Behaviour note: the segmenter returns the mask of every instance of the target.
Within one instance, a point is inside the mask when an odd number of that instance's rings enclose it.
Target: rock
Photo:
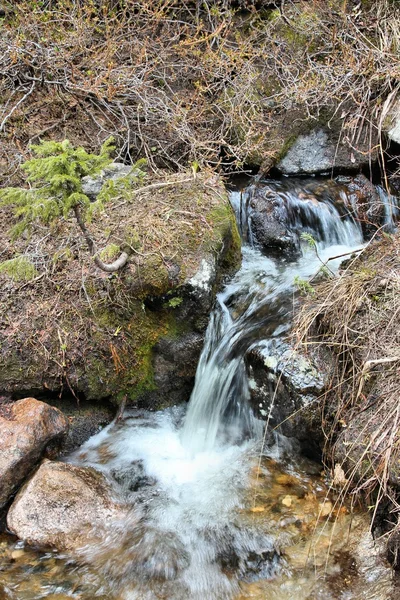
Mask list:
[[[36,465],[46,450],[56,452],[68,431],[68,420],[59,410],[33,398],[25,398],[14,403],[0,405],[0,508],[4,507],[12,495]]]
[[[254,347],[246,354],[245,359],[251,387],[251,403],[256,414],[261,418],[269,418],[270,426],[286,436],[298,440],[305,453],[311,456],[315,456],[319,454],[320,423],[314,402],[323,392],[329,384],[331,373],[330,363],[325,362],[325,356],[315,354],[307,356],[296,350],[287,343],[278,339],[272,341],[267,345]]]
[[[128,176],[132,171],[132,167],[121,163],[111,163],[111,164],[94,177],[87,176],[82,179],[82,190],[91,200],[95,200],[102,188],[105,182],[110,180],[117,181],[117,180]]]
[[[154,392],[147,393],[146,402],[150,401],[156,405],[162,405],[162,400],[167,396],[170,403],[179,404],[188,400],[193,388],[197,365],[203,345],[204,339],[204,335],[197,332],[190,332],[190,333],[171,339],[162,339],[154,346],[154,357],[153,361],[154,371],[154,378],[157,388]]]
[[[326,172],[330,172],[334,169],[340,169],[357,170],[363,165],[369,164],[370,156],[368,152],[369,148],[366,144],[359,144],[357,150],[351,148],[338,141],[338,136],[334,134],[330,130],[316,129],[307,134],[299,136],[286,154],[277,165],[277,169],[282,173],[286,175],[315,174]]]
[[[7,520],[8,528],[21,539],[32,545],[70,551],[86,544],[89,537],[100,540],[102,529],[110,519],[120,517],[123,511],[112,499],[110,490],[102,474],[91,468],[79,467],[69,464],[44,460],[37,471],[18,493],[8,513]]]
[[[394,102],[390,111],[386,119],[385,120],[384,127],[387,133],[388,138],[393,142],[400,144],[400,98]]]
[[[68,455],[78,448],[91,437],[102,430],[106,426],[113,421],[116,416],[117,412],[115,405],[108,401],[95,400],[91,401],[86,398],[82,398],[78,405],[76,398],[69,396],[62,396],[49,398],[48,403],[57,408],[68,418],[69,424],[68,434],[63,443],[61,455]]]
[[[271,189],[260,186],[255,186],[250,193],[249,208],[249,225],[253,242],[258,243],[266,254],[285,256],[290,259],[295,259],[301,254],[300,249],[300,241],[295,231],[291,231],[289,227],[287,207],[284,198],[278,193],[274,195]]]
[[[338,183],[343,184],[346,190],[348,199],[348,205],[356,209],[357,216],[362,225],[364,235],[368,236],[375,232],[377,228],[384,223],[385,215],[385,206],[374,184],[364,175],[360,173],[355,177],[337,177]]]

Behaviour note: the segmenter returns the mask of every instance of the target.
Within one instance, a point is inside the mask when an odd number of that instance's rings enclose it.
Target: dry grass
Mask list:
[[[335,359],[335,375],[323,401],[322,417],[326,440],[325,447],[325,459],[332,472],[333,485],[341,489],[341,498],[352,492],[354,498],[364,497],[371,510],[373,527],[381,532],[389,531],[398,520],[400,480],[400,284],[400,235],[385,236],[378,242],[372,243],[358,258],[349,260],[336,279],[317,285],[315,296],[304,304],[295,324],[296,342],[312,352],[321,347],[328,348]],[[391,509],[385,513],[386,524],[382,525],[381,509],[388,504]]]
[[[151,166],[186,167],[192,160],[218,166],[270,163],[276,160],[290,137],[319,125],[335,125],[342,139],[354,149],[369,148],[376,155],[380,132],[399,88],[400,74],[399,50],[400,39],[398,3],[387,0],[365,0],[354,9],[354,3],[341,0],[302,0],[268,3],[268,8],[252,10],[252,3],[223,1],[218,3],[165,0],[81,2],[77,0],[44,1],[21,0],[10,3],[11,10],[1,24],[0,51],[0,133],[3,143],[0,152],[0,168],[11,181],[29,143],[43,139],[68,137],[73,143],[96,147],[111,134],[116,137],[121,157],[130,161],[145,155]]]

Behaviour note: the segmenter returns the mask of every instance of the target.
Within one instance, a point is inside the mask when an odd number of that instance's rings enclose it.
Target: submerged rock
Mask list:
[[[369,152],[369,143],[359,143],[357,149],[354,149],[340,141],[338,134],[331,131],[320,128],[298,137],[282,159],[277,165],[277,169],[282,173],[286,175],[315,174],[326,172],[330,172],[334,169],[357,170],[364,165],[368,165],[371,159]]]
[[[295,232],[290,230],[288,222],[288,214],[284,199],[278,194],[274,195],[271,191],[261,187],[254,189],[250,202],[250,227],[253,238],[261,247],[266,254],[279,254],[291,259],[294,259],[300,256],[300,244],[299,239]]]
[[[68,431],[68,420],[59,410],[33,398],[25,398],[14,403],[0,405],[0,508],[4,507],[11,496],[22,483],[46,451],[52,455],[56,454]]]
[[[349,192],[343,185],[331,180],[307,180],[292,179],[272,182],[267,185],[261,183],[250,188],[247,200],[249,206],[247,226],[250,230],[251,241],[260,246],[263,252],[269,256],[282,257],[291,260],[297,259],[301,254],[301,237],[304,232],[310,233],[316,241],[326,244],[344,243],[346,234],[343,225],[351,228],[357,213],[357,206],[352,206]]]
[[[102,529],[110,519],[120,517],[123,510],[112,500],[111,491],[102,474],[91,468],[79,467],[69,464],[44,460],[39,469],[20,491],[14,501],[8,513],[7,524],[10,530],[21,539],[32,545],[45,547],[49,546],[61,550],[73,550],[86,544],[89,536],[92,540],[100,539]]]

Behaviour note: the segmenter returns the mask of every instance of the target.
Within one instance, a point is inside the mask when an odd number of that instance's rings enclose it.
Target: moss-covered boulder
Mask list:
[[[48,231],[39,225],[26,237],[12,243],[7,232],[14,218],[5,208],[1,208],[3,261],[21,255],[35,267],[28,273],[1,274],[0,311],[0,392],[20,397],[28,390],[34,393],[71,391],[79,397],[125,399],[155,408],[187,399],[190,392],[209,312],[218,286],[224,276],[240,265],[240,240],[226,191],[220,180],[210,174],[178,174],[155,180],[148,177],[140,189],[123,188],[106,206],[106,210],[90,223],[90,231],[104,260],[109,260],[127,244],[133,251],[132,259],[122,271],[112,275],[99,271],[90,257],[78,227],[72,220],[65,220]]]

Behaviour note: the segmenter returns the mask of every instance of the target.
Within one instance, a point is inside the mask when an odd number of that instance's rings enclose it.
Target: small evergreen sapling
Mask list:
[[[89,175],[93,177],[112,162],[110,155],[114,148],[110,137],[102,146],[99,155],[87,153],[82,147],[74,148],[67,139],[62,142],[47,141],[31,147],[34,157],[23,164],[22,168],[27,174],[28,188],[17,187],[0,189],[0,204],[13,206],[15,214],[19,219],[17,224],[12,228],[12,238],[17,238],[37,220],[48,225],[62,217],[66,218],[72,210],[94,261],[99,268],[107,272],[115,272],[122,268],[128,260],[130,253],[129,249],[124,251],[110,264],[104,262],[99,255],[87,226],[94,214],[99,211],[110,197],[110,188],[106,186],[103,194],[99,194],[95,202],[91,202],[89,198],[82,190],[82,178]],[[144,174],[138,164],[134,166],[136,179]]]

